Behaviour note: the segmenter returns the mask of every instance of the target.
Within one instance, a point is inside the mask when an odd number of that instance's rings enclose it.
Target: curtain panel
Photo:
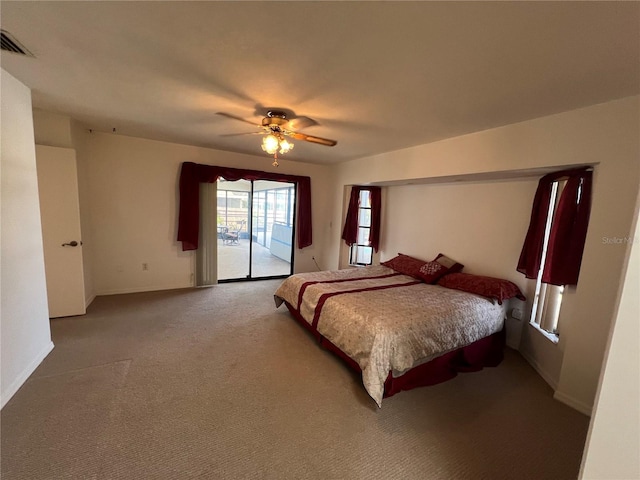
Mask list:
[[[200,203],[199,245],[196,251],[195,274],[196,286],[205,286],[217,284],[218,233],[217,228],[217,183],[199,183],[200,197]]]
[[[353,186],[352,188],[342,236],[346,244],[350,246],[357,243],[358,229],[359,197],[361,191],[369,191],[371,203],[371,225],[369,233],[369,243],[377,253],[379,247],[381,212],[381,188],[372,186]]]
[[[542,282],[559,286],[577,284],[583,254],[591,207],[592,171],[587,167],[551,173],[541,178],[535,195],[529,227],[518,263],[517,270],[528,278],[537,279],[540,267],[543,267]],[[544,266],[541,266],[546,221],[548,216],[553,182],[567,178],[567,182],[561,194],[552,224],[547,247],[547,253]]]
[[[177,240],[182,242],[182,251],[198,250],[200,206],[200,183],[214,183],[221,177],[229,181],[246,180],[268,180],[279,181],[297,184],[297,202],[298,208],[296,220],[297,236],[297,246],[301,249],[312,245],[311,190],[311,182],[310,177],[290,175],[252,170],[239,169],[217,166],[198,164],[191,162],[183,162],[181,169],[179,188],[180,199],[179,210],[179,219]]]

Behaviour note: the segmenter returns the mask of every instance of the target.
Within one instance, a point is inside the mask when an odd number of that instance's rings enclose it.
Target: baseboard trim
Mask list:
[[[38,354],[12,383],[8,386],[6,390],[1,393],[0,398],[0,409],[4,407],[6,404],[15,394],[40,364],[53,349],[55,345],[50,341]]]
[[[85,311],[95,299],[97,295],[96,294],[92,294],[89,298],[85,299]]]
[[[588,416],[592,416],[592,407],[558,390],[558,384],[546,371],[542,369],[536,360],[526,353],[521,350],[519,352],[523,357],[545,381],[545,382],[549,384],[554,391],[553,398],[558,401]]]
[[[563,403],[576,410],[590,417],[592,416],[592,408],[583,402],[578,400],[573,397],[566,394],[560,391],[555,391],[553,398],[558,401]]]
[[[97,293],[96,296],[109,295],[113,295],[135,293],[139,293],[155,291],[171,290],[180,289],[191,288],[195,287],[191,284],[179,284],[181,285],[158,286],[131,288],[111,290],[102,291]]]
[[[527,353],[520,349],[519,352],[544,380],[548,383],[555,392],[558,387],[557,381],[553,379],[551,375],[542,368],[536,360]]]

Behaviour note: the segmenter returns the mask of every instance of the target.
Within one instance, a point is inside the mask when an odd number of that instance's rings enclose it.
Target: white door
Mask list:
[[[77,174],[75,150],[64,148],[36,145],[36,158],[44,253],[49,312],[51,318],[86,314],[85,303],[84,279]]]

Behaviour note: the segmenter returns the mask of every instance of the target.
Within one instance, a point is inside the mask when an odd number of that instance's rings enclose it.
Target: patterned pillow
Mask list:
[[[437,283],[438,285],[449,288],[464,291],[497,300],[500,305],[504,300],[516,297],[524,302],[526,299],[517,285],[510,281],[497,278],[461,273],[457,273],[444,276]]]
[[[400,253],[397,256],[385,262],[381,262],[381,265],[391,268],[397,272],[417,278],[419,278],[419,272],[422,266],[426,264],[425,261]]]
[[[434,260],[426,263],[421,267],[418,273],[418,277],[426,283],[434,283],[447,272],[447,268],[441,264]]]
[[[427,263],[421,267],[418,273],[418,277],[426,283],[432,284],[445,275],[452,273],[456,273],[462,270],[463,265],[440,253],[433,261]]]

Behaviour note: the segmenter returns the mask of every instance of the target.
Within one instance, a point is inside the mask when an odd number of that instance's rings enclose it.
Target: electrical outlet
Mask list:
[[[521,310],[517,308],[513,308],[511,314],[512,318],[519,320],[523,319],[522,318],[522,310]]]
[[[142,263],[142,269],[143,271],[147,271],[148,269],[148,263]]]

